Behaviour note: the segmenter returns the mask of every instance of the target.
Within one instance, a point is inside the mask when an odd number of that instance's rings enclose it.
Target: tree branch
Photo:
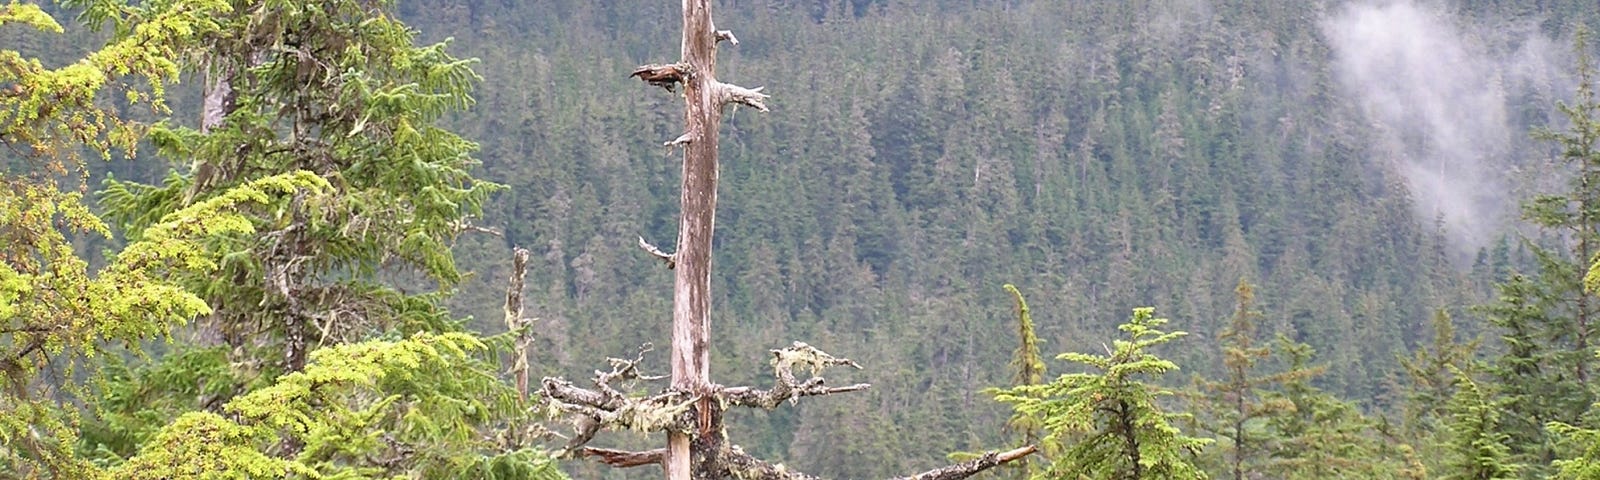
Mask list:
[[[636,357],[631,360],[609,358],[612,367],[609,372],[596,371],[594,381],[597,389],[593,390],[577,387],[565,379],[550,377],[543,378],[541,393],[555,409],[580,416],[577,435],[570,439],[559,457],[576,453],[602,428],[631,430],[643,432],[658,431],[687,431],[691,416],[686,414],[696,399],[682,392],[672,390],[646,397],[629,396],[612,385],[613,381],[658,380],[665,377],[644,375],[639,372],[638,365],[652,348],[649,343],[641,346]]]
[[[780,464],[773,464],[763,461],[745,453],[737,445],[720,452],[720,461],[734,477],[746,480],[821,480],[817,477],[788,469]],[[893,480],[961,480],[994,467],[1022,458],[1037,451],[1035,446],[1031,445],[1004,452],[989,451],[976,459],[924,472],[910,476],[898,477]]]
[[[895,478],[895,480],[957,480],[964,479],[993,467],[1019,459],[1036,452],[1037,448],[1033,444],[1005,452],[988,452],[976,459],[932,470],[911,476]]]
[[[732,45],[737,46],[740,42],[738,40],[730,30],[719,30],[715,32],[714,38],[718,41],[727,41]]]
[[[772,362],[776,383],[772,389],[762,390],[749,387],[737,387],[721,389],[718,397],[732,405],[768,409],[773,409],[785,400],[794,401],[800,397],[825,395],[863,390],[871,387],[864,383],[841,387],[828,387],[824,385],[824,379],[816,375],[824,368],[834,366],[850,366],[860,369],[860,365],[848,359],[833,356],[802,342],[794,342],[793,346],[783,349],[771,350],[774,356]],[[796,365],[808,367],[812,376],[805,381],[800,383],[792,373]]]
[[[685,63],[663,65],[653,64],[636,67],[629,77],[637,77],[652,85],[664,88],[670,92],[674,92],[677,84],[686,81],[692,75],[690,67]]]
[[[581,449],[580,457],[596,457],[600,462],[613,467],[626,468],[663,463],[666,455],[666,449],[662,448],[639,452],[589,447]]]
[[[674,269],[676,265],[676,255],[666,253],[647,242],[642,236],[638,237],[639,246],[650,254],[662,260],[668,269]]]
[[[762,112],[770,111],[763,102],[771,96],[762,93],[763,87],[758,87],[750,89],[731,84],[717,82],[720,103],[724,105],[731,103],[743,104]]]

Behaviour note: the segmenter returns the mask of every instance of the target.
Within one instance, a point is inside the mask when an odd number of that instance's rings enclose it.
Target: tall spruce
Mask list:
[[[0,472],[22,478],[104,479],[105,471],[78,454],[76,442],[85,410],[101,404],[100,394],[88,386],[101,376],[100,359],[139,351],[142,342],[168,335],[172,328],[212,309],[177,279],[215,271],[218,258],[203,247],[212,235],[249,235],[252,227],[236,211],[247,206],[272,208],[289,195],[311,193],[327,185],[317,177],[290,174],[259,178],[201,202],[152,218],[145,236],[112,251],[95,267],[73,247],[76,240],[111,236],[111,230],[83,199],[91,167],[84,154],[108,160],[122,154],[132,155],[148,126],[123,114],[146,109],[154,116],[166,113],[165,90],[180,74],[179,56],[198,38],[216,30],[213,18],[225,8],[218,2],[154,2],[130,7],[115,25],[120,33],[77,60],[32,58],[6,44],[0,50],[0,160],[7,168],[0,172],[0,374]],[[14,2],[0,7],[0,28],[31,27],[42,33],[61,34],[65,28],[40,6]]]
[[[1546,248],[1529,242],[1538,266],[1537,274],[1517,275],[1498,285],[1499,301],[1486,307],[1490,323],[1499,328],[1503,353],[1491,361],[1488,371],[1507,395],[1506,426],[1516,460],[1529,465],[1528,474],[1538,476],[1554,458],[1555,450],[1544,426],[1549,422],[1576,423],[1595,399],[1595,392],[1589,381],[1599,363],[1591,343],[1600,302],[1585,286],[1585,266],[1600,247],[1600,145],[1600,103],[1594,94],[1595,67],[1588,52],[1587,31],[1580,28],[1575,41],[1578,86],[1575,103],[1558,105],[1570,124],[1566,131],[1537,130],[1534,136],[1557,145],[1558,161],[1573,172],[1566,193],[1537,196],[1523,204],[1523,217],[1545,231],[1563,248]]]
[[[101,198],[111,218],[121,221],[132,239],[163,215],[221,194],[233,186],[285,172],[308,171],[327,181],[333,188],[321,195],[297,195],[287,207],[249,212],[256,234],[222,236],[208,246],[224,258],[217,273],[189,277],[186,284],[215,309],[202,323],[238,354],[232,358],[267,376],[301,370],[311,348],[365,338],[379,332],[409,333],[450,329],[450,320],[429,290],[447,289],[461,279],[449,248],[496,185],[476,179],[467,171],[478,163],[470,156],[476,145],[437,125],[441,117],[471,105],[472,61],[454,58],[443,43],[417,46],[414,31],[391,15],[391,1],[259,2],[239,0],[216,18],[220,29],[185,51],[209,74],[228,78],[231,89],[216,122],[204,121],[199,129],[167,124],[149,134],[163,156],[193,168],[170,173],[160,186],[112,181]],[[401,291],[394,279],[413,275],[423,294]]]

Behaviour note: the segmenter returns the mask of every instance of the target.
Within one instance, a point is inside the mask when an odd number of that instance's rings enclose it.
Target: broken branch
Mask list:
[[[727,41],[732,45],[736,46],[739,44],[738,40],[730,30],[719,30],[715,32],[714,38],[718,41]]]
[[[628,77],[637,77],[652,85],[664,88],[670,92],[675,92],[676,84],[686,81],[691,76],[689,65],[682,63],[659,65],[655,64],[638,66]]]
[[[900,477],[894,480],[957,480],[964,479],[993,467],[1019,459],[1036,452],[1037,448],[1032,445],[1031,445],[1004,452],[988,452],[976,459],[932,470],[911,476],[905,477]]]
[[[510,369],[516,380],[516,385],[520,400],[526,401],[528,397],[528,378],[527,374],[529,367],[527,357],[528,350],[531,343],[531,333],[527,328],[528,321],[524,317],[523,290],[529,251],[518,246],[514,251],[512,272],[509,278],[504,310],[507,329],[518,332],[515,342],[513,365]]]
[[[639,246],[650,254],[662,260],[668,269],[674,269],[676,264],[676,254],[667,254],[648,242],[641,236],[638,239]]]
[[[824,368],[832,366],[850,366],[860,369],[860,365],[846,358],[835,357],[803,342],[794,342],[793,346],[783,349],[771,350],[774,356],[772,362],[776,384],[771,389],[761,390],[748,387],[725,388],[720,391],[720,398],[733,405],[769,409],[774,408],[785,400],[795,402],[799,397],[818,396],[869,389],[871,385],[864,383],[841,387],[828,387],[824,385],[824,379],[816,375]],[[793,370],[796,365],[809,367],[811,377],[802,383],[794,375]]]
[[[749,89],[732,84],[718,83],[720,90],[720,98],[723,105],[730,103],[735,103],[751,107],[763,112],[769,111],[763,101],[771,97],[761,92],[765,87],[757,87],[753,89]]]
[[[687,145],[693,141],[692,136],[686,132],[673,140],[663,143],[663,146],[667,146],[667,147]]]
[[[664,463],[666,452],[665,448],[638,452],[589,447],[585,447],[581,451],[580,457],[596,457],[600,462],[613,467],[624,468]]]

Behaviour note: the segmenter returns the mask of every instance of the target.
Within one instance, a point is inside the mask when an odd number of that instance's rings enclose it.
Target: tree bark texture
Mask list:
[[[706,396],[693,408],[697,420],[696,443],[717,442],[720,438],[721,416],[710,396],[709,341],[711,252],[718,179],[718,132],[721,114],[721,103],[715,78],[715,38],[709,0],[683,0],[682,62],[689,68],[684,84],[686,133],[691,141],[684,146],[685,157],[682,166],[681,211],[676,256],[672,347],[671,352],[672,388]],[[691,472],[691,435],[673,431],[668,438],[667,468],[670,480],[687,480],[707,477]],[[694,450],[716,452],[716,445],[697,445]],[[703,468],[705,458],[693,463]]]

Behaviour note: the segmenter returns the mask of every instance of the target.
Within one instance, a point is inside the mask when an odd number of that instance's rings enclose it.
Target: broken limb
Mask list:
[[[661,65],[655,64],[638,66],[629,76],[638,78],[652,85],[664,88],[670,92],[674,92],[677,84],[687,81],[691,75],[688,65],[683,63]]]
[[[674,269],[676,265],[676,255],[666,253],[648,242],[641,236],[638,239],[639,246],[648,253],[662,260],[668,269]]]
[[[841,387],[826,387],[823,378],[816,375],[824,368],[834,366],[850,366],[860,369],[860,365],[846,358],[835,357],[802,342],[794,342],[793,346],[783,349],[771,350],[774,356],[772,362],[776,383],[771,389],[761,390],[748,387],[725,388],[718,393],[720,398],[732,405],[768,409],[773,409],[785,400],[794,401],[801,397],[826,395],[864,390],[871,386],[864,383]],[[800,383],[792,371],[797,365],[809,368],[811,377]]]
[[[769,110],[763,101],[771,97],[761,92],[765,87],[757,87],[753,89],[749,89],[732,84],[718,83],[721,104],[735,103],[748,106],[762,112],[768,112]]]
[[[590,447],[586,447],[581,450],[580,457],[594,457],[600,462],[613,467],[626,468],[663,463],[666,455],[666,449],[662,448],[639,452]]]

